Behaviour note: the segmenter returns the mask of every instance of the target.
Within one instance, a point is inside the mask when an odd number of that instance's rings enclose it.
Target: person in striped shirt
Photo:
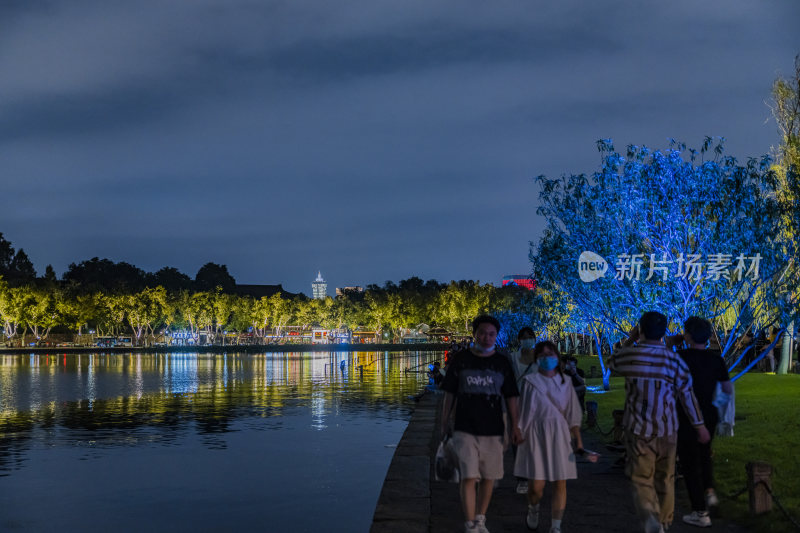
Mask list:
[[[674,508],[674,478],[678,425],[676,400],[681,404],[701,443],[708,442],[711,437],[705,425],[700,407],[692,389],[692,379],[688,366],[677,354],[668,349],[663,342],[668,322],[667,317],[659,312],[650,311],[643,314],[638,324],[618,349],[613,352],[609,366],[612,372],[625,377],[626,398],[623,420],[627,458],[626,471],[634,486],[634,498],[637,508],[643,519],[645,533],[660,533],[672,523]]]

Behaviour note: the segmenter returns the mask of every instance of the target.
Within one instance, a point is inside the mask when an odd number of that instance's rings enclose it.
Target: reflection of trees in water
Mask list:
[[[279,418],[286,410],[312,409],[315,427],[324,428],[324,419],[330,414],[370,411],[378,418],[397,418],[411,409],[408,397],[417,394],[426,381],[423,374],[403,370],[435,358],[436,353],[411,355],[379,353],[349,353],[310,358],[296,354],[188,356],[181,354],[155,355],[43,357],[21,356],[0,361],[5,385],[17,381],[22,387],[48,379],[54,391],[78,389],[83,398],[64,402],[56,397],[39,399],[38,408],[27,411],[6,410],[0,413],[0,473],[21,466],[29,442],[42,430],[48,430],[47,439],[56,438],[58,443],[70,446],[89,441],[94,446],[128,446],[146,442],[170,445],[184,432],[195,431],[205,446],[214,449],[224,448],[225,442],[221,435],[233,430],[238,418],[261,418],[260,428],[275,429],[280,427]],[[107,398],[93,397],[105,378],[119,383],[128,394]]]

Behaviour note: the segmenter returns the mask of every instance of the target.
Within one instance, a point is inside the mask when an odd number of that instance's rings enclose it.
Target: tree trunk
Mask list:
[[[777,374],[787,374],[791,367],[793,336],[794,324],[792,321],[787,327],[786,331],[783,336],[780,360],[777,369]]]

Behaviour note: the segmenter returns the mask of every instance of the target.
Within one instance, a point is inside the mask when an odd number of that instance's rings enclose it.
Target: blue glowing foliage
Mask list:
[[[779,199],[787,197],[784,188],[793,188],[790,198],[800,197],[797,175],[779,182],[767,156],[742,163],[724,153],[722,139],[706,138],[699,150],[687,149],[685,144],[672,141],[668,149],[654,151],[644,146],[629,146],[624,156],[617,152],[610,140],[597,141],[603,166],[590,177],[582,174],[550,179],[540,175],[537,180],[541,187],[539,212],[547,221],[546,232],[530,253],[535,275],[544,289],[562,294],[574,308],[571,321],[575,328],[590,328],[599,344],[611,344],[623,337],[644,311],[657,310],[669,316],[671,332],[677,332],[686,318],[695,314],[715,322],[723,349],[746,328],[771,326],[786,327],[797,314],[796,274],[798,262],[798,243],[791,235],[800,235],[797,207]],[[609,270],[595,281],[583,281],[578,274],[578,257],[587,250],[605,259]]]

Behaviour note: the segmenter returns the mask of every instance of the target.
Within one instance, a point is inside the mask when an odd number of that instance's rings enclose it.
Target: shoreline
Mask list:
[[[55,353],[59,354],[102,353],[122,354],[131,353],[216,353],[223,352],[256,353],[318,352],[358,352],[391,351],[425,352],[446,350],[450,345],[437,343],[426,343],[422,344],[302,344],[266,345],[215,345],[193,346],[162,346],[140,347],[103,347],[97,346],[61,347],[57,346],[39,347],[0,347],[0,354],[42,354]]]

